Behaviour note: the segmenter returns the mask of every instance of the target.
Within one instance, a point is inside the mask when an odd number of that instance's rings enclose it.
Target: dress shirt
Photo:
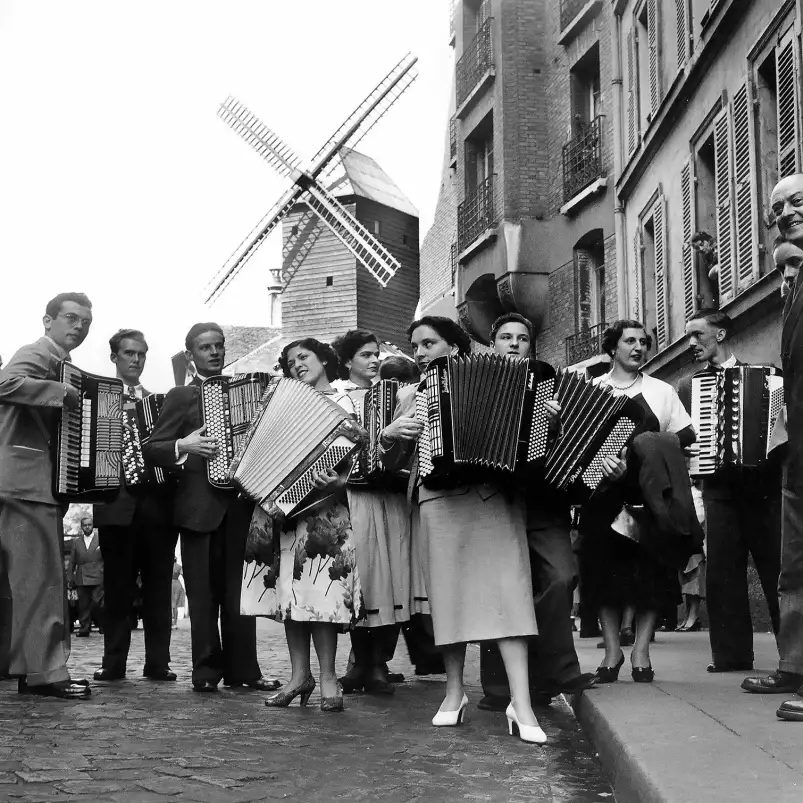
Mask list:
[[[61,359],[69,361],[71,360],[70,353],[61,346],[54,340],[48,335],[43,336],[48,340],[54,345],[57,350],[57,354]]]
[[[145,396],[144,388],[142,384],[132,385],[128,384],[124,384],[124,392],[126,397],[130,399],[132,397],[138,400],[142,400]]]
[[[735,356],[732,352],[729,357],[725,360],[722,363],[718,364],[711,362],[708,363],[708,367],[716,371],[720,371],[725,369],[734,367],[738,364]]]
[[[94,536],[94,531],[88,535],[84,534],[83,535],[83,539],[87,550],[89,549],[91,542]]]

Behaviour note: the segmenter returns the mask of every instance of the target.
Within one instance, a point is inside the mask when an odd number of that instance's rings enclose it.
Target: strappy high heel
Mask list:
[[[339,712],[344,710],[343,697],[343,691],[342,686],[338,682],[336,695],[332,697],[321,697],[320,710],[323,712]]]
[[[458,709],[453,711],[442,711],[440,708],[432,720],[432,725],[436,727],[454,727],[462,724],[464,713],[468,705],[468,699],[464,693]]]
[[[509,735],[517,735],[524,742],[539,744],[544,744],[547,740],[546,734],[539,725],[531,726],[520,723],[517,716],[512,700],[505,712],[507,718]]]
[[[300,706],[306,706],[315,688],[316,684],[314,677],[310,674],[302,684],[294,689],[289,689],[281,691],[265,700],[264,704],[269,707],[288,707],[295,697],[300,696]]]
[[[609,683],[616,682],[618,679],[619,673],[624,663],[625,657],[623,652],[620,659],[615,666],[611,667],[601,665],[596,669],[597,682],[602,683]]]

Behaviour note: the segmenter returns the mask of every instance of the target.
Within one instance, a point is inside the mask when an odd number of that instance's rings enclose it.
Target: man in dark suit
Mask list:
[[[126,486],[124,471],[120,492],[112,503],[95,506],[94,515],[105,565],[104,652],[101,668],[94,673],[95,680],[112,681],[124,678],[130,646],[137,575],[142,577],[142,613],[145,647],[144,677],[157,681],[176,681],[176,675],[170,668],[172,566],[178,534],[170,521],[169,488],[165,485]],[[116,375],[125,385],[125,405],[131,405],[150,394],[141,384],[140,379],[146,363],[148,347],[142,331],[122,328],[109,339],[110,358],[116,369]]]
[[[723,672],[753,669],[753,634],[747,583],[748,556],[752,555],[766,599],[774,631],[778,633],[779,615],[777,588],[780,566],[780,539],[781,522],[780,485],[777,470],[743,471],[726,467],[702,481],[702,494],[706,512],[707,558],[706,601],[708,612],[712,661],[706,669],[710,672]],[[739,364],[731,349],[728,337],[733,324],[728,315],[715,309],[700,309],[686,324],[686,334],[695,360],[705,365],[704,372],[718,372]]]
[[[781,569],[778,587],[780,602],[780,629],[778,633],[779,668],[768,676],[745,678],[742,689],[756,693],[803,694],[803,294],[800,289],[803,283],[797,274],[803,264],[803,174],[794,174],[781,180],[774,188],[771,197],[771,206],[781,236],[787,245],[776,245],[774,258],[790,289],[785,302],[781,343],[781,354],[784,377],[787,440],[782,483],[782,546]],[[803,701],[796,699],[783,702],[776,715],[785,720],[803,721]]]
[[[79,624],[78,637],[89,637],[92,621],[100,623],[100,612],[103,604],[104,574],[103,560],[97,535],[95,531],[92,517],[84,516],[81,520],[81,533],[73,539],[71,547],[70,563],[67,575],[70,583],[76,589]]]
[[[53,471],[50,442],[56,423],[57,411],[64,406],[75,410],[80,404],[79,392],[68,383],[59,382],[59,366],[85,339],[92,321],[91,302],[83,293],[63,293],[48,302],[43,320],[46,334],[36,342],[22,347],[0,373],[0,571],[4,576],[0,586],[5,586],[11,599],[10,622],[0,632],[7,632],[8,673],[20,677],[20,692],[69,699],[85,699],[90,693],[87,683],[71,681],[66,665],[70,646],[68,624],[65,620],[66,598],[62,554],[64,509],[52,495]]]
[[[215,692],[221,679],[228,686],[244,686],[263,691],[274,690],[281,684],[262,677],[257,661],[255,619],[239,614],[242,569],[246,538],[254,505],[232,490],[218,489],[208,483],[205,462],[216,454],[218,447],[216,439],[205,436],[201,420],[200,386],[204,378],[222,374],[225,355],[225,340],[221,328],[216,323],[198,323],[191,328],[185,341],[187,359],[194,362],[198,373],[190,385],[174,388],[168,394],[150,441],[144,448],[145,457],[155,465],[171,468],[181,467],[173,501],[173,523],[180,531],[182,561],[190,611],[194,691]]]

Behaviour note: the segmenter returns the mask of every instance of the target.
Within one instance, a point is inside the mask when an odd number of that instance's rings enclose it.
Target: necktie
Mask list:
[[[132,402],[137,400],[136,390],[135,386],[128,385],[127,390],[128,397]]]

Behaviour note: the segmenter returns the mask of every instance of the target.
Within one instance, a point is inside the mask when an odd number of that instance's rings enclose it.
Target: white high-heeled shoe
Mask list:
[[[453,711],[443,711],[440,708],[432,720],[432,725],[436,727],[453,727],[461,724],[463,719],[464,712],[468,704],[468,697],[464,694],[458,709]]]
[[[514,736],[514,725],[520,740],[530,743],[541,744],[546,743],[547,738],[545,733],[539,725],[532,726],[526,725],[519,722],[513,703],[511,702],[506,710],[506,715],[508,723],[509,734]]]

